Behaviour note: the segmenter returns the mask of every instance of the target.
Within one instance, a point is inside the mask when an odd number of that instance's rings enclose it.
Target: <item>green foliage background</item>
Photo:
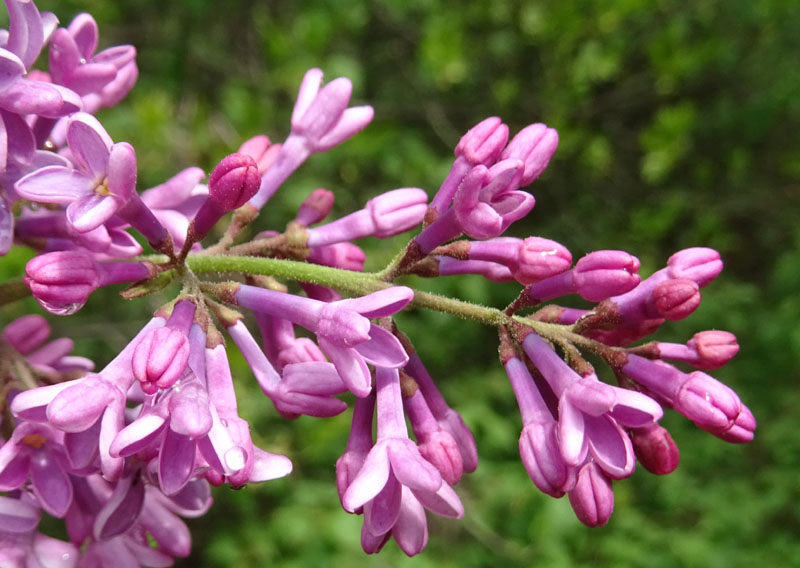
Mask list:
[[[674,250],[700,244],[721,250],[727,270],[704,294],[703,306],[686,321],[666,327],[660,338],[683,341],[699,330],[717,328],[735,331],[743,348],[735,360],[715,375],[736,389],[760,422],[755,442],[745,446],[729,446],[671,414],[665,420],[682,451],[681,467],[663,479],[642,471],[615,485],[616,511],[607,527],[589,530],[576,521],[567,502],[538,494],[517,458],[519,418],[496,355],[493,331],[436,314],[410,312],[399,319],[450,401],[474,428],[482,464],[457,487],[468,511],[464,521],[430,521],[430,544],[421,556],[409,560],[391,543],[379,556],[367,557],[359,549],[360,519],[339,509],[332,466],[344,447],[350,418],[280,420],[236,354],[231,357],[241,386],[240,405],[262,447],[290,455],[296,466],[291,477],[241,491],[217,490],[215,506],[205,518],[188,521],[195,539],[193,556],[178,566],[566,566],[672,567],[800,566],[800,436],[798,432],[800,325],[800,231],[797,226],[800,196],[800,12],[793,0],[613,0],[457,2],[453,0],[305,1],[187,0],[183,2],[55,0],[36,4],[57,13],[65,25],[78,11],[90,11],[100,23],[102,46],[130,42],[138,47],[141,79],[127,101],[99,116],[115,140],[130,140],[138,152],[141,190],[192,164],[208,169],[248,137],[264,132],[278,142],[288,133],[288,117],[304,70],[317,65],[331,78],[344,74],[354,81],[354,100],[375,106],[376,120],[363,134],[303,167],[264,210],[263,227],[282,227],[311,188],[323,186],[337,193],[336,214],[349,213],[374,194],[397,187],[419,186],[433,193],[448,171],[454,146],[462,133],[485,116],[498,114],[515,130],[538,120],[559,129],[561,144],[546,173],[530,188],[539,202],[529,217],[513,229],[516,236],[541,235],[561,241],[578,257],[595,248],[623,248],[641,257],[644,275],[660,267]],[[96,295],[77,317],[52,320],[56,333],[76,338],[77,351],[104,363],[124,344],[158,304],[156,298],[126,304],[107,293]],[[418,283],[429,289],[500,307],[516,296],[517,286],[488,285],[478,277]],[[382,266],[405,241],[396,238],[389,243],[367,242],[370,269]],[[26,255],[17,252],[2,263],[3,273],[18,274]],[[30,303],[3,310],[9,320],[30,307]]]

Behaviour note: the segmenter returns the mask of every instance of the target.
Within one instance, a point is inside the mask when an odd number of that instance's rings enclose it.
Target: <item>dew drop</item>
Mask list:
[[[46,302],[38,299],[39,304],[47,311],[55,315],[66,316],[74,314],[84,306],[86,302],[70,303],[65,304]]]
[[[242,470],[245,467],[246,463],[247,454],[243,448],[237,446],[230,449],[225,452],[224,457],[226,465],[234,472]]]

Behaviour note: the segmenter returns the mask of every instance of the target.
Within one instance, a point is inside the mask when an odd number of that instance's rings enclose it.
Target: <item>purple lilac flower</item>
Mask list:
[[[69,222],[78,232],[85,232],[96,228],[107,221],[124,205],[134,192],[136,180],[136,160],[133,148],[127,143],[114,144],[99,122],[91,115],[83,113],[71,117],[67,137],[76,168],[49,166],[27,175],[17,182],[15,189],[19,195],[27,199],[47,203],[68,204],[66,214]]]
[[[330,358],[348,389],[358,396],[365,396],[371,391],[371,378],[366,362],[371,363],[379,367],[399,367],[406,363],[407,357],[398,340],[389,332],[370,322],[367,318],[389,316],[404,308],[413,297],[412,291],[404,287],[393,287],[367,295],[361,298],[344,300],[328,303],[247,285],[237,285],[232,295],[236,303],[253,310],[284,318],[316,333],[319,346]]]
[[[403,415],[399,376],[397,369],[378,368],[376,372],[376,387],[378,424],[377,441],[368,454],[363,464],[346,490],[342,499],[344,508],[351,513],[364,507],[364,530],[369,538],[362,537],[362,542],[379,540],[390,531],[399,544],[411,541],[417,545],[403,551],[410,555],[420,551],[426,540],[427,527],[424,514],[413,514],[413,523],[404,512],[409,507],[419,512],[418,504],[439,515],[454,518],[462,518],[464,510],[460,500],[435,467],[422,457],[416,445],[409,439]]]
[[[263,206],[286,179],[313,153],[326,151],[351,137],[364,128],[373,118],[373,110],[371,106],[347,107],[353,86],[347,78],[337,78],[321,88],[322,71],[318,69],[310,69],[304,76],[293,111],[291,121],[292,129],[289,136],[282,145],[279,153],[270,167],[264,173],[259,191],[248,203],[257,210]]]
[[[629,436],[622,427],[640,427],[657,422],[664,415],[661,407],[652,399],[640,393],[611,386],[600,382],[594,376],[582,377],[569,367],[542,338],[532,332],[523,340],[523,349],[559,399],[559,440],[562,456],[568,465],[579,466],[590,456],[606,474],[616,479],[627,477],[632,473],[635,463],[633,450]]]
[[[530,478],[541,491],[554,497],[560,497],[575,487],[577,468],[567,464],[562,456],[559,445],[558,423],[551,413],[524,363],[518,357],[510,357],[504,364],[510,382],[516,396],[522,417],[523,427],[519,440],[519,448],[522,461]]]

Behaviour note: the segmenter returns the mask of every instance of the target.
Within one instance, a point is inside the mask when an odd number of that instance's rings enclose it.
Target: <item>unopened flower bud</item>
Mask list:
[[[225,157],[214,169],[209,178],[209,196],[197,212],[191,223],[183,249],[188,251],[188,247],[204,238],[215,224],[227,213],[239,207],[248,201],[258,191],[261,181],[256,163],[250,155],[234,153]]]
[[[423,190],[416,188],[401,188],[384,193],[369,200],[364,208],[330,223],[308,229],[307,245],[313,247],[372,236],[379,238],[386,238],[407,231],[421,223],[426,210],[427,195]]]
[[[208,186],[210,199],[214,200],[224,211],[230,211],[239,207],[248,201],[258,190],[260,183],[260,178],[257,165],[253,158],[247,154],[234,153],[223,158],[210,174]]]
[[[679,464],[680,456],[679,450],[668,431],[657,423],[632,430],[632,441],[637,460],[650,472],[657,475],[666,475],[675,470]]]
[[[354,271],[362,271],[364,266],[366,255],[362,249],[356,245],[349,242],[341,242],[313,248],[307,260],[316,264]]]
[[[274,161],[280,150],[281,144],[272,144],[269,138],[264,135],[259,135],[246,140],[239,148],[237,153],[247,155],[253,158],[257,166],[259,174],[263,174],[270,166]]]
[[[323,188],[317,188],[302,202],[295,220],[302,225],[307,226],[320,222],[329,214],[332,209],[334,202],[334,193]]]
[[[3,338],[7,341],[21,354],[26,355],[43,344],[45,340],[49,337],[51,332],[49,324],[43,316],[36,314],[30,314],[16,319],[5,327],[3,331]]]
[[[568,270],[572,262],[572,254],[561,244],[551,240],[538,237],[527,237],[522,243],[515,263],[511,268],[516,280],[525,286],[545,279]]]
[[[591,301],[598,301],[627,292],[636,287],[641,279],[637,272],[640,266],[639,260],[635,257],[626,252],[618,250],[602,250],[589,253],[580,259],[576,264],[574,270],[574,281],[578,294],[585,299]]]
[[[673,278],[686,278],[694,281],[701,287],[707,286],[722,270],[723,264],[718,252],[714,249],[702,247],[693,247],[676,252],[668,260],[669,275]]]
[[[491,166],[502,151],[508,138],[508,127],[497,117],[489,117],[476,125],[463,135],[456,147],[454,152],[457,157],[462,156],[471,166],[482,165]]]
[[[142,390],[148,394],[153,394],[160,389],[169,388],[181,377],[186,368],[190,350],[188,336],[180,331],[166,327],[161,327],[152,330],[140,340],[134,351],[132,361],[132,369],[134,376],[140,383]]]
[[[94,258],[89,253],[79,250],[48,253],[34,258],[27,263],[25,282],[30,289],[34,297],[41,306],[52,313],[59,315],[70,315],[85,305],[89,296],[100,284],[100,279]]]
[[[687,343],[688,347],[696,351],[699,360],[692,362],[696,367],[702,369],[713,369],[718,368],[726,364],[739,350],[739,346],[735,335],[729,332],[721,330],[710,330],[696,333],[691,340]]]
[[[558,145],[558,135],[556,131],[539,122],[523,128],[509,143],[501,155],[501,159],[518,159],[524,162],[524,172],[520,181],[520,187],[525,187],[535,180],[546,168]]]
[[[691,420],[699,427],[714,434],[728,431],[742,410],[741,401],[734,391],[714,378],[700,371],[689,373],[688,378],[677,393],[673,402],[674,409]]]
[[[699,306],[701,299],[698,284],[691,280],[683,278],[665,280],[653,289],[653,301],[660,316],[672,321],[679,321],[689,316]]]
[[[606,476],[595,462],[590,462],[580,467],[575,488],[569,492],[569,500],[578,519],[586,525],[592,527],[606,524],[612,514],[614,505],[614,496],[610,478]]]
[[[370,212],[375,228],[373,235],[378,238],[385,238],[408,231],[421,223],[427,208],[427,195],[424,190],[417,188],[401,188],[384,193],[369,200],[366,204],[365,209]]]

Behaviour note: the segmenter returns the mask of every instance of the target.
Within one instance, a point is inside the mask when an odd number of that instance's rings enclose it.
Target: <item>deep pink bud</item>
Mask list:
[[[691,280],[683,278],[666,280],[657,285],[653,291],[653,301],[660,316],[672,321],[678,321],[687,317],[699,306],[701,299],[698,284]]]
[[[49,337],[51,332],[49,324],[43,316],[36,314],[30,314],[16,319],[5,327],[3,331],[3,338],[7,341],[21,354],[26,355],[43,344],[45,340]]]
[[[708,284],[721,272],[723,265],[719,252],[711,248],[699,247],[693,247],[676,252],[668,260],[669,275],[673,278],[686,278],[692,280],[702,287]]]
[[[482,165],[491,166],[500,154],[504,147],[508,138],[509,131],[507,126],[497,117],[489,117],[476,125],[463,135],[455,149],[455,156],[462,156],[471,166]]]
[[[520,181],[520,187],[526,186],[535,180],[544,170],[548,164],[558,145],[558,135],[556,131],[539,122],[523,128],[509,143],[501,155],[501,159],[520,159],[524,164],[524,172]]]
[[[668,431],[657,423],[632,430],[632,438],[634,450],[638,460],[649,472],[659,475],[666,475],[675,470],[679,464],[680,458],[679,450]]]
[[[582,466],[579,472],[575,488],[569,492],[569,500],[578,519],[586,525],[592,527],[605,525],[612,514],[614,505],[614,497],[610,478],[606,476],[595,462],[589,462]]]
[[[734,391],[714,378],[700,371],[695,371],[688,374],[688,379],[683,384],[677,393],[673,402],[674,409],[691,420],[699,427],[716,435],[728,431],[733,425],[742,410],[741,401]]]
[[[694,335],[692,339],[686,344],[698,354],[698,360],[692,362],[696,367],[702,369],[716,369],[726,364],[731,358],[737,354],[739,350],[739,346],[735,335],[729,332],[720,330],[701,331]]]
[[[445,481],[451,485],[457,484],[463,473],[463,460],[456,441],[452,434],[441,428],[434,417],[421,391],[417,389],[412,395],[404,399],[404,406],[416,438],[419,451],[426,460],[435,466]]]
[[[85,305],[89,295],[100,285],[100,279],[94,258],[86,251],[79,249],[77,250],[48,253],[34,258],[27,263],[25,282],[40,305],[47,310],[57,315],[70,315]]]
[[[640,260],[626,252],[618,250],[602,250],[589,253],[580,259],[576,264],[574,270],[574,281],[578,294],[585,299],[591,301],[598,301],[627,292],[636,287],[641,279],[637,272],[640,266]]]
[[[756,427],[756,421],[751,411],[746,406],[742,405],[742,409],[735,419],[729,429],[721,432],[711,432],[716,436],[730,443],[746,443],[752,440],[754,436],[754,431]]]
[[[149,331],[137,345],[133,353],[132,366],[134,377],[138,380],[143,391],[148,394],[154,394],[159,388],[163,389],[172,386],[182,375],[186,368],[190,350],[188,337],[183,332],[167,327],[161,327]]]
[[[318,188],[313,191],[303,202],[300,207],[295,221],[305,226],[308,226],[320,222],[329,214],[333,207],[334,203],[334,193],[324,188]]]
[[[239,207],[248,201],[258,191],[261,181],[256,162],[250,155],[235,153],[229,155],[222,159],[212,172],[209,178],[209,197],[215,201],[222,208],[226,211],[230,211]]]
[[[553,240],[537,237],[527,237],[522,243],[515,264],[510,267],[516,280],[525,286],[545,279],[568,270],[572,262],[572,254],[562,245]]]

